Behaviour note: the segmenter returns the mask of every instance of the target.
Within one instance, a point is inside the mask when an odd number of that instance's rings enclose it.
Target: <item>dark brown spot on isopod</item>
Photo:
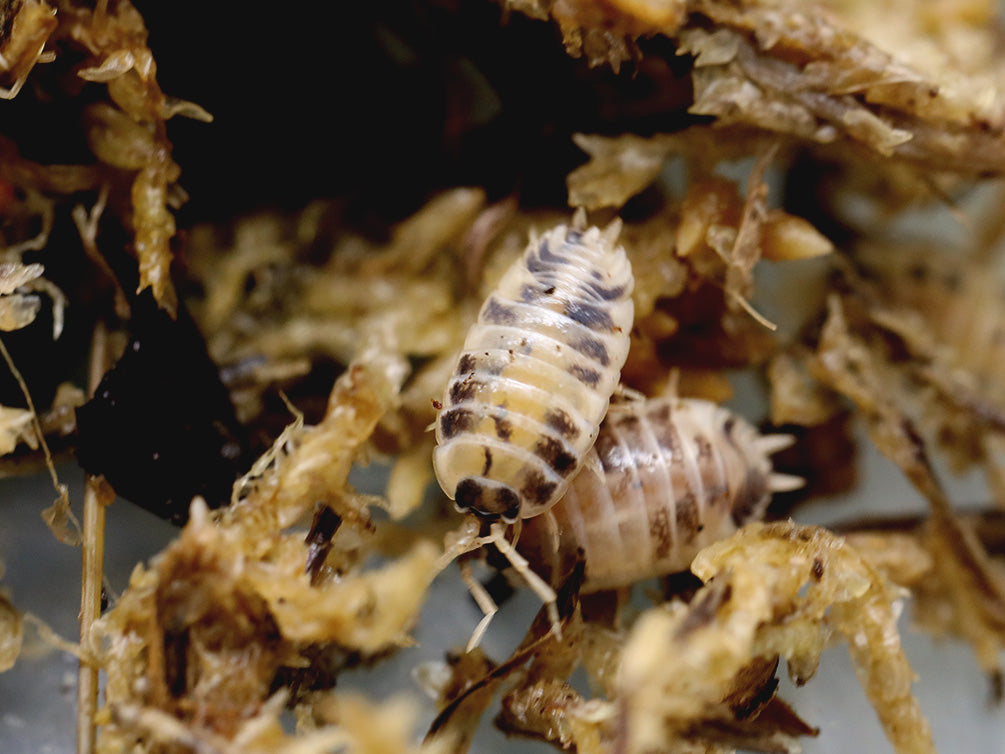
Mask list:
[[[669,456],[672,462],[677,461],[681,459],[681,439],[676,427],[673,423],[668,422],[654,425],[653,427],[657,442],[661,449]]]
[[[710,509],[729,501],[729,494],[730,488],[728,484],[721,484],[707,478],[708,474],[702,473],[702,481],[704,486],[706,501],[706,506]],[[718,477],[718,474],[713,475]]]
[[[510,520],[515,520],[519,514],[520,506],[520,498],[514,490],[505,485],[485,484],[475,478],[467,477],[460,481],[455,492],[455,502],[460,509],[470,511],[480,518],[495,520],[501,517]]]
[[[525,499],[530,502],[538,504],[543,504],[549,501],[557,487],[557,483],[546,480],[544,474],[537,470],[531,470],[526,473],[521,490]]]
[[[576,457],[565,448],[564,444],[553,438],[545,436],[538,441],[534,448],[534,453],[563,477],[571,473],[576,465]]]
[[[544,421],[547,426],[553,429],[566,439],[572,440],[579,436],[580,431],[569,414],[565,410],[558,408],[552,408],[547,411],[544,417]]]
[[[672,533],[667,509],[664,507],[659,507],[651,514],[649,522],[650,526],[650,535],[654,545],[654,554],[656,558],[661,559],[666,558],[670,554],[673,543]]]
[[[454,408],[442,413],[439,420],[443,437],[448,439],[454,437],[460,433],[471,430],[475,423],[475,414],[468,409]]]
[[[712,446],[709,440],[702,435],[696,435],[694,439],[697,450],[697,461],[705,461],[711,458],[712,454]]]
[[[489,375],[500,375],[511,359],[502,356],[497,352],[484,351],[476,354],[465,354],[462,358],[455,377],[470,377],[477,373],[483,373]]]
[[[599,383],[601,376],[600,372],[596,370],[578,365],[573,365],[568,368],[568,373],[574,376],[586,385],[592,387],[596,387]]]
[[[453,383],[450,388],[449,394],[451,402],[455,404],[470,400],[480,388],[484,386],[482,382],[475,380],[469,375],[467,378]]]
[[[490,449],[484,446],[483,451],[485,460],[482,471],[482,476],[487,477],[490,471],[493,462],[493,458]]]
[[[731,517],[734,523],[738,528],[750,521],[761,506],[768,494],[767,481],[763,473],[755,469],[750,469],[745,476],[742,484],[736,492],[733,502],[731,513]]]
[[[526,264],[528,271],[534,274],[542,273],[547,271],[548,267],[544,264],[541,261],[536,255],[532,254],[527,257]]]
[[[562,254],[554,253],[551,248],[546,238],[542,240],[538,247],[538,256],[543,261],[555,265],[564,265],[568,263],[568,258]]]
[[[468,477],[463,479],[459,482],[455,491],[455,502],[461,509],[471,509],[480,504],[484,491],[484,487],[473,478]]]
[[[605,367],[610,365],[610,357],[606,346],[602,341],[592,338],[583,338],[569,345],[575,350],[595,360]]]
[[[521,506],[521,500],[517,493],[507,486],[496,487],[494,498],[494,510],[499,511],[499,515],[504,519],[509,521],[513,521],[517,519],[519,515]]]
[[[677,498],[675,508],[676,526],[678,534],[682,541],[689,542],[693,541],[698,532],[699,523],[697,502],[693,493],[689,492]]]
[[[624,285],[607,288],[593,283],[588,283],[583,287],[587,294],[605,301],[612,301],[623,297],[627,289]]]
[[[568,258],[562,255],[552,253],[547,239],[542,239],[537,248],[530,254],[526,257],[526,264],[528,271],[535,274],[547,271],[556,267],[567,266],[569,262]]]
[[[565,314],[574,321],[592,330],[613,331],[614,323],[607,309],[601,306],[575,301],[568,301],[565,306]]]
[[[617,425],[623,432],[634,434],[639,431],[640,419],[636,414],[626,414],[618,419]]]
[[[490,297],[487,301],[481,315],[481,320],[487,324],[511,325],[518,321],[517,313],[511,308],[506,306],[494,297]]]
[[[665,424],[669,423],[671,415],[671,406],[667,403],[661,403],[658,408],[655,409],[649,413],[649,417],[650,421],[656,424]]]
[[[495,428],[497,436],[504,441],[509,441],[513,430],[513,424],[503,416],[495,415],[492,418]]]

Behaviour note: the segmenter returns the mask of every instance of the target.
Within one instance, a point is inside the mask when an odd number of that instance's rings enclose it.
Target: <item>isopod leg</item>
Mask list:
[[[434,574],[438,575],[444,570],[456,559],[483,546],[483,538],[478,538],[478,524],[474,519],[469,517],[457,530],[452,531],[445,537],[444,552],[435,565]]]
[[[482,638],[492,619],[498,610],[498,606],[484,587],[474,576],[471,569],[470,562],[464,561],[459,564],[461,577],[475,601],[484,614],[483,618],[477,625],[466,646],[466,652],[470,652],[480,644]]]
[[[560,541],[560,528],[554,514],[553,510],[549,510],[543,514],[547,532],[552,549],[551,551],[557,555],[560,551],[561,542]]]
[[[527,560],[519,554],[512,544],[505,539],[505,525],[497,523],[491,526],[491,535],[484,539],[494,544],[498,550],[508,561],[546,606],[552,629],[557,638],[561,639],[562,635],[557,606],[557,595],[553,588],[531,569]]]
[[[646,398],[645,394],[633,388],[627,386],[620,382],[615,388],[611,399],[625,403],[636,402],[644,402]]]

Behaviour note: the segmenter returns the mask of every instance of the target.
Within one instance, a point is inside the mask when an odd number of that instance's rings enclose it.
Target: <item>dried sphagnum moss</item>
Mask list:
[[[456,662],[446,697],[452,700],[434,726],[434,734],[451,723],[462,725],[472,706],[480,710],[486,702],[482,695],[510,678],[498,724],[508,732],[531,736],[582,752],[731,751],[737,746],[766,751],[799,752],[797,737],[815,732],[773,696],[777,658],[786,659],[790,676],[801,685],[815,675],[820,653],[836,636],[846,638],[861,681],[896,752],[934,752],[928,725],[910,689],[914,675],[902,651],[896,629],[895,588],[865,559],[839,537],[823,529],[787,523],[752,524],[725,541],[709,546],[697,556],[691,569],[707,583],[686,603],[677,599],[645,611],[627,625],[584,619],[576,610],[563,623],[563,639],[542,635],[542,617],[512,657],[497,667]],[[579,665],[587,671],[595,697],[587,699],[568,682]]]
[[[1001,135],[1005,98],[994,83],[1003,61],[994,44],[994,25],[980,22],[994,16],[993,3],[946,5],[943,19],[962,39],[931,32],[936,23],[926,24],[920,34],[899,36],[882,30],[903,27],[899,19],[931,19],[926,2],[886,2],[862,18],[855,3],[824,3],[809,12],[802,6],[783,2],[722,2],[714,0],[595,3],[591,0],[541,0],[536,3],[512,2],[514,9],[555,19],[571,53],[585,56],[592,64],[617,66],[646,52],[639,46],[644,39],[658,34],[674,40],[678,52],[694,54],[692,114],[714,116],[718,125],[736,124],[825,144],[843,140],[886,157],[904,158],[933,169],[979,174],[1005,167]],[[983,66],[975,66],[960,50],[972,43]],[[981,71],[979,77],[964,75],[964,67]],[[924,49],[937,49],[940,54],[924,55]]]
[[[900,647],[891,593],[884,579],[841,539],[821,529],[782,523],[767,525],[752,524],[726,541],[708,547],[697,556],[691,569],[707,583],[687,607],[680,605],[648,612],[639,619],[625,647],[619,684],[624,701],[619,729],[624,730],[625,752],[649,751],[666,741],[685,734],[696,718],[713,716],[728,684],[753,657],[781,655],[788,661],[790,675],[800,684],[814,676],[820,652],[833,632],[844,635],[866,693],[877,711],[889,739],[898,752],[934,752],[928,725],[910,689],[914,675]]]
[[[189,302],[244,421],[267,419],[271,395],[332,362],[345,370],[313,424],[298,416],[236,486],[231,507],[211,514],[199,502],[179,538],[147,567],[138,567],[123,598],[99,622],[87,649],[109,674],[98,750],[168,752],[464,751],[494,693],[503,693],[500,728],[582,752],[793,750],[812,729],[773,696],[777,657],[800,683],[814,675],[820,651],[834,636],[846,637],[863,686],[897,752],[932,751],[927,725],[910,691],[912,676],[896,635],[891,582],[912,590],[921,624],[968,639],[988,673],[999,673],[1005,598],[999,566],[942,490],[927,457],[934,450],[990,467],[1000,424],[994,371],[948,347],[957,338],[923,301],[882,301],[903,276],[900,267],[888,281],[847,264],[833,295],[801,303],[818,314],[797,338],[767,330],[758,309],[758,274],[766,265],[854,251],[818,224],[842,217],[840,188],[821,189],[819,211],[809,218],[769,201],[766,174],[790,172],[807,153],[839,168],[843,190],[872,199],[880,217],[851,230],[873,234],[894,261],[906,250],[881,236],[882,215],[1003,168],[1001,57],[990,23],[991,4],[830,3],[824,13],[791,3],[660,0],[511,0],[506,7],[559,26],[567,51],[594,64],[668,73],[679,60],[645,69],[648,57],[670,54],[689,65],[690,115],[714,121],[664,135],[576,136],[589,161],[568,176],[570,204],[592,209],[599,224],[631,202],[622,236],[635,269],[637,318],[623,380],[651,396],[667,389],[672,369],[680,393],[723,399],[730,392],[726,369],[762,370],[771,388],[772,418],[837,436],[850,403],[880,449],[894,460],[933,506],[930,523],[912,534],[838,535],[789,523],[754,525],[699,554],[693,571],[706,582],[688,599],[669,600],[634,617],[610,594],[579,604],[572,579],[563,595],[562,640],[548,635],[541,615],[511,658],[497,665],[477,650],[452,660],[448,679],[440,689],[443,710],[426,744],[413,743],[414,707],[407,701],[374,702],[332,688],[339,671],[406,647],[442,551],[429,535],[371,517],[375,505],[399,522],[417,509],[430,479],[428,427],[457,349],[483,298],[532,233],[569,218],[565,210],[529,210],[510,198],[493,203],[481,187],[457,188],[435,197],[381,242],[337,223],[338,203],[320,202],[293,216],[261,213],[229,228],[196,227],[187,239],[186,262],[204,295]],[[45,247],[57,197],[98,191],[93,208],[73,211],[88,256],[107,274],[97,235],[106,208],[129,231],[141,289],[149,286],[165,309],[176,305],[170,276],[173,209],[183,198],[164,123],[174,114],[206,118],[199,108],[162,95],[140,15],[126,1],[82,7],[24,0],[0,49],[8,96],[15,96],[47,44],[84,56],[75,77],[107,85],[108,101],[93,102],[83,114],[95,165],[45,166],[20,157],[14,144],[0,138],[0,177],[15,189],[4,210],[0,326],[24,326],[38,313],[40,292],[61,300],[20,254]],[[395,456],[386,499],[356,495],[346,483],[352,465],[372,451]],[[64,392],[47,425],[26,412],[5,412],[4,447],[39,440],[78,397]],[[338,528],[316,571],[303,527],[319,504],[335,513]],[[14,657],[20,623],[5,600],[0,665]],[[686,191],[677,197],[660,179],[676,159],[686,165]],[[755,157],[744,186],[717,172],[723,162]],[[953,313],[978,300],[964,279],[948,296]],[[596,695],[586,699],[567,682],[577,666],[586,668]],[[299,732],[283,732],[279,717],[287,704],[296,706]],[[986,258],[974,262],[975,280],[986,280]],[[656,75],[652,91],[680,87]]]
[[[186,751],[190,740],[222,741],[253,751],[283,745],[278,730],[278,706],[269,703],[277,675],[325,666],[330,677],[320,679],[319,692],[331,687],[340,667],[366,661],[407,644],[441,550],[429,540],[416,539],[401,557],[377,568],[363,568],[363,561],[373,550],[373,526],[366,508],[345,486],[349,470],[396,388],[394,373],[378,373],[374,361],[369,367],[353,366],[334,387],[326,418],[313,428],[296,421],[235,491],[238,500],[214,519],[199,500],[193,504],[192,516],[178,539],[146,569],[138,567],[122,600],[97,623],[93,650],[108,673],[99,751],[119,751],[138,734],[151,733],[147,751]],[[312,579],[306,568],[310,548],[301,531],[286,530],[319,500],[333,507],[343,522],[320,578]],[[304,751],[321,751],[352,736],[328,731],[301,742]],[[330,703],[322,692],[311,700],[324,711]]]

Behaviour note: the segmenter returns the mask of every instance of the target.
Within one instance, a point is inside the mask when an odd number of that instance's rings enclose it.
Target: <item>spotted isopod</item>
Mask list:
[[[438,415],[433,463],[439,484],[459,509],[489,520],[513,521],[542,514],[562,496],[596,438],[628,352],[633,315],[631,266],[623,249],[614,243],[620,227],[587,229],[581,212],[570,226],[561,225],[531,242],[523,256],[505,273],[497,288],[488,296],[468,334]]]
[[[568,573],[579,557],[585,558],[584,592],[624,586],[645,578],[685,570],[700,549],[733,533],[739,527],[762,516],[773,492],[799,488],[803,479],[773,472],[769,456],[793,442],[789,435],[760,435],[752,425],[721,406],[704,400],[666,397],[647,400],[638,399],[613,403],[594,446],[564,497],[546,515],[525,523],[518,547],[538,575],[555,583]]]

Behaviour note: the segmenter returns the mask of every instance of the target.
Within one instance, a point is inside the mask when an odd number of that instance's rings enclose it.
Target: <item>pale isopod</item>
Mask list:
[[[615,245],[616,227],[604,232],[594,227],[585,230],[582,215],[570,226],[561,225],[530,243],[524,255],[506,272],[495,291],[484,302],[477,321],[469,331],[436,423],[437,447],[432,458],[439,483],[458,508],[491,520],[529,518],[544,512],[562,496],[596,438],[628,352],[633,315],[631,266],[623,249]]]
[[[791,435],[761,435],[751,424],[724,408],[705,400],[666,398],[613,402],[595,445],[563,498],[546,515],[525,523],[518,546],[538,575],[553,582],[568,574],[578,557],[585,559],[584,591],[620,587],[648,577],[686,570],[700,548],[728,536],[745,523],[762,517],[772,492],[796,489],[803,479],[773,472],[770,455],[792,443]]]

